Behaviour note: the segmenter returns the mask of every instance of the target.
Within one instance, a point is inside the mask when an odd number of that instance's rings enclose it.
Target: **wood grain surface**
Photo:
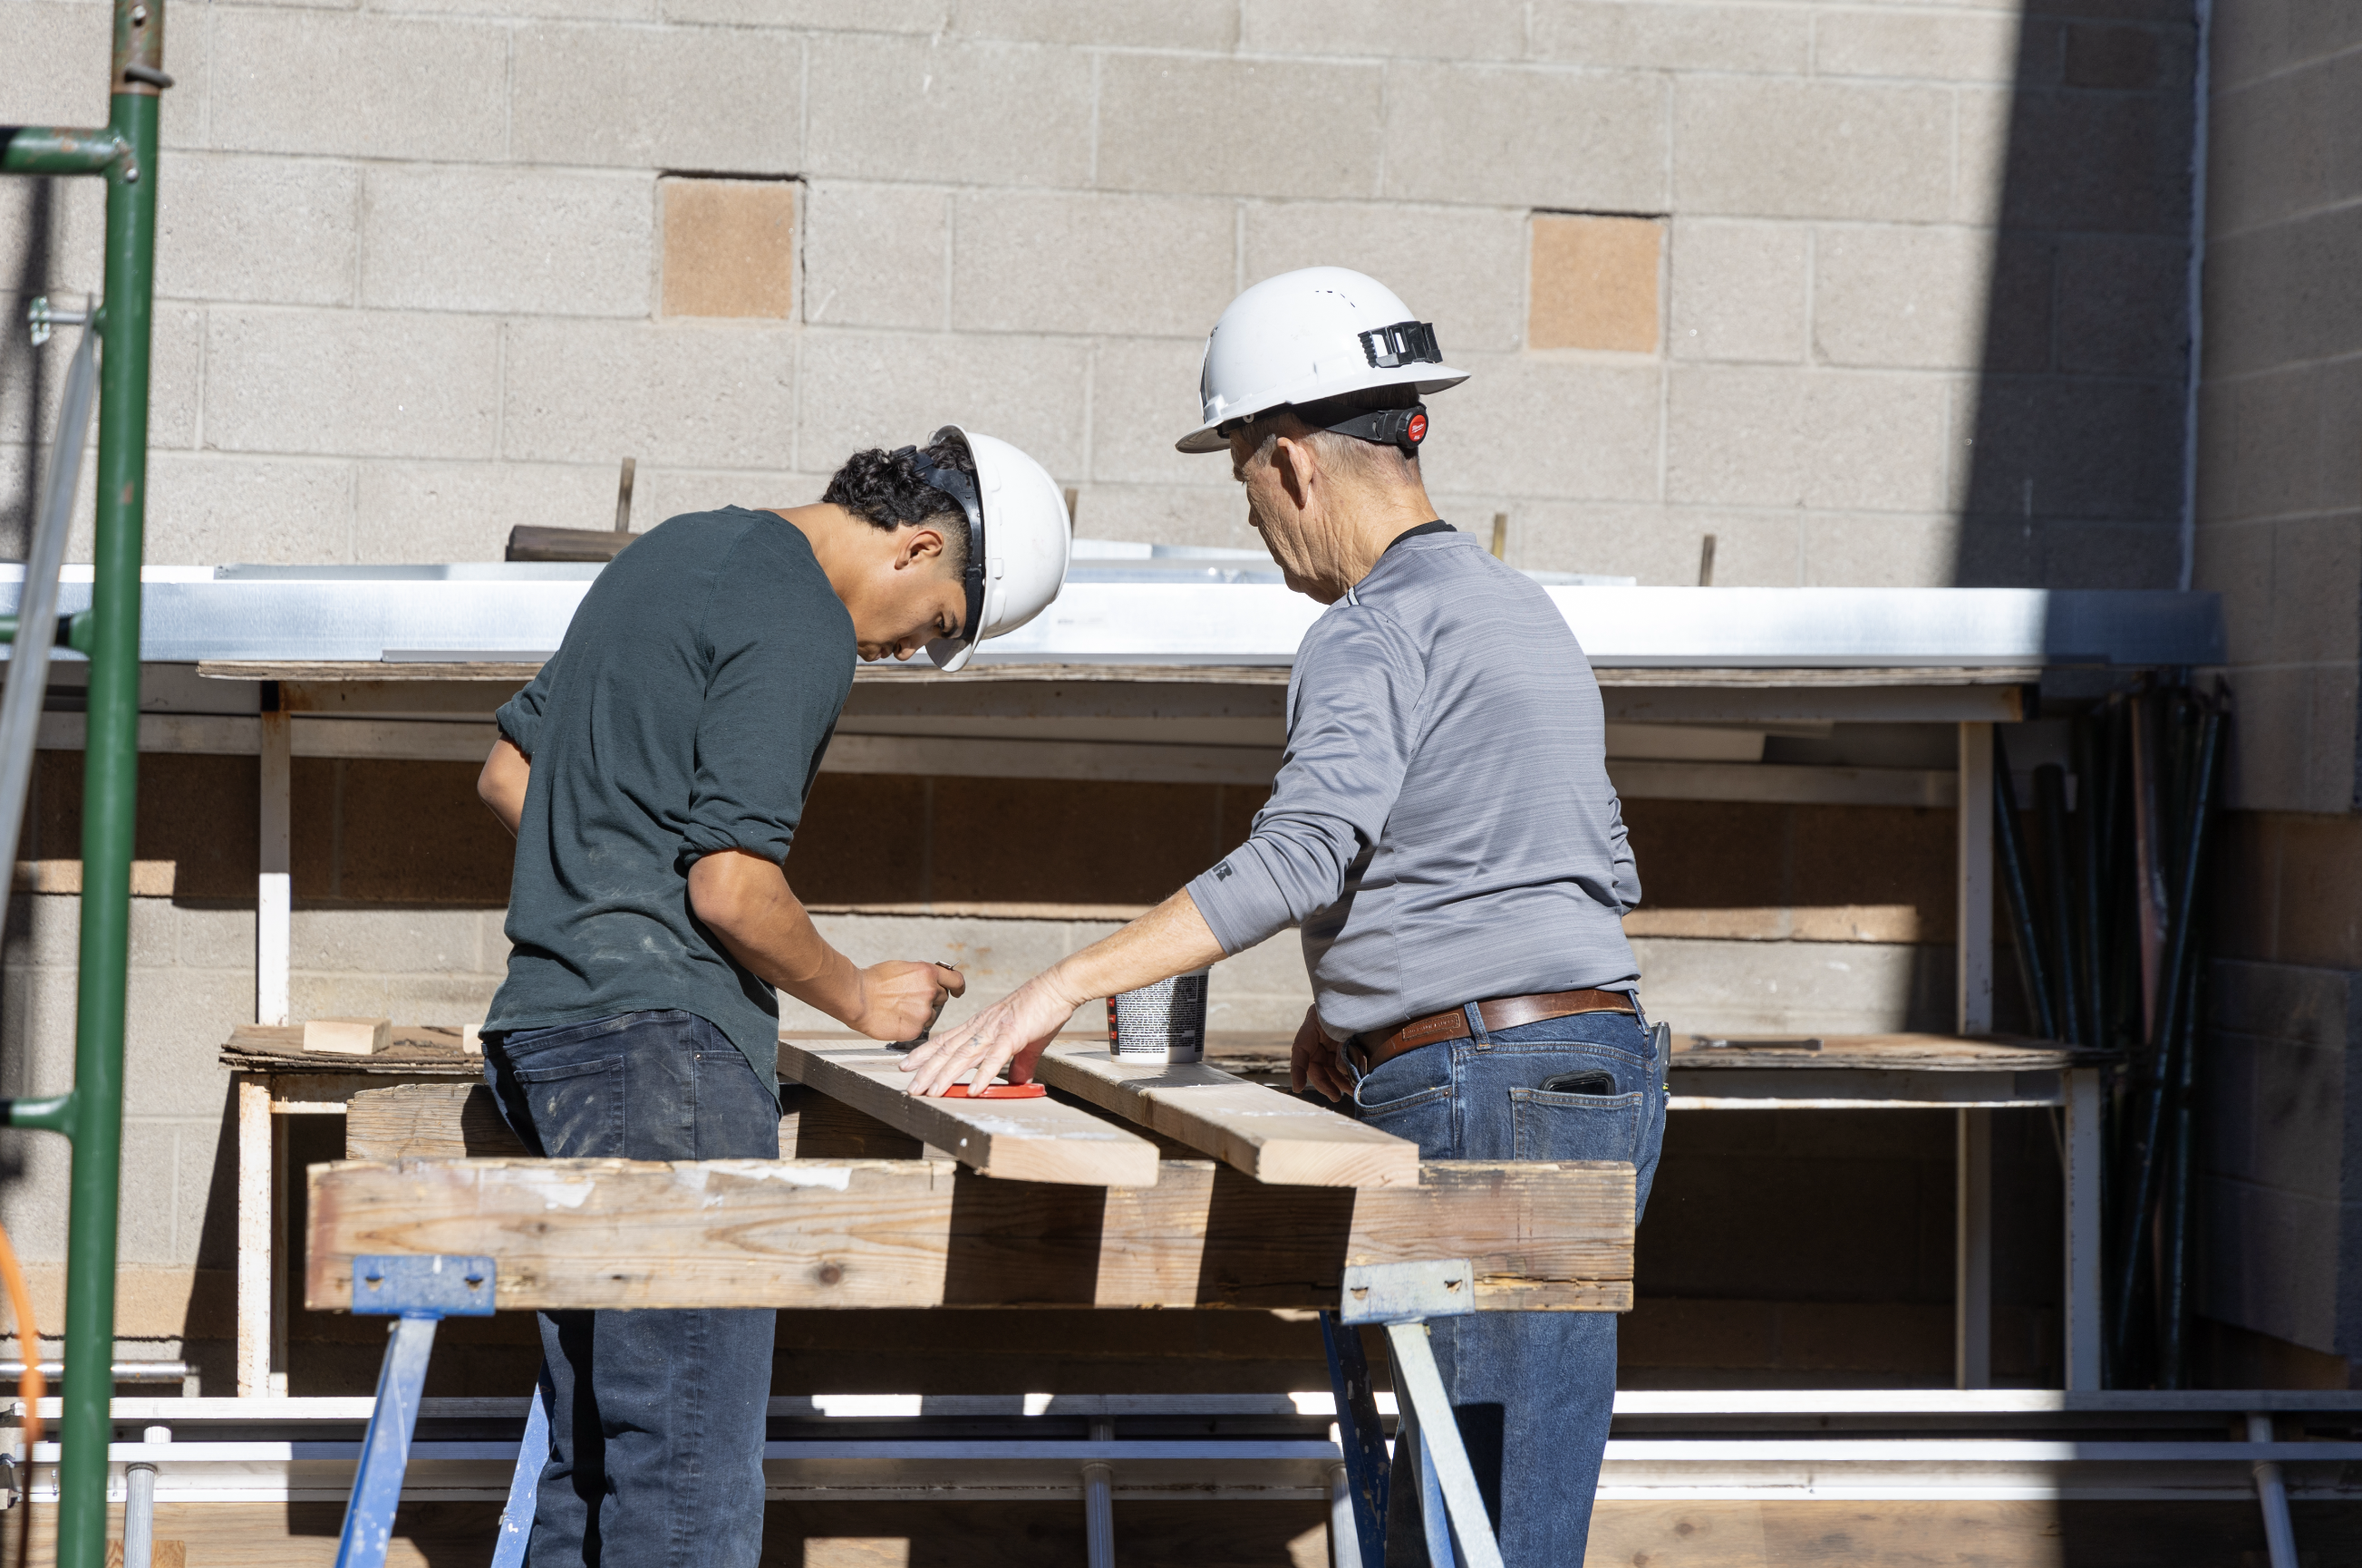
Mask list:
[[[1417,1183],[1420,1161],[1417,1145],[1327,1109],[1238,1077],[1207,1064],[1175,1066],[1130,1064],[1113,1059],[1104,1043],[1054,1041],[1037,1063],[1036,1076],[1045,1084],[1180,1141],[1265,1183],[1368,1188]]]
[[[1109,1188],[988,1179],[943,1161],[833,1160],[682,1162],[468,1160],[334,1164],[310,1167],[305,1303],[316,1310],[349,1306],[352,1258],[362,1253],[480,1253],[496,1257],[502,1309],[577,1308],[1021,1306],[1288,1309],[1334,1308],[1346,1264],[1465,1257],[1475,1263],[1478,1309],[1625,1310],[1631,1299],[1634,1173],[1625,1164],[1428,1162],[1418,1186],[1357,1189],[1275,1188],[1209,1161],[1167,1161],[1155,1186]]]
[[[950,1100],[909,1093],[911,1076],[900,1071],[903,1054],[871,1041],[780,1041],[779,1073],[957,1158],[985,1175],[1015,1180],[1105,1187],[1149,1186],[1158,1179],[1158,1153],[1153,1143],[1092,1113],[1054,1099]]]

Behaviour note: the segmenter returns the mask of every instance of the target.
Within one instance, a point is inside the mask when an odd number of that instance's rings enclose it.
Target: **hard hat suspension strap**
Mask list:
[[[908,447],[922,481],[957,500],[968,525],[967,552],[963,574],[966,605],[959,641],[973,643],[980,636],[987,566],[985,527],[976,480],[958,469],[938,464],[926,450]],[[936,440],[954,431],[949,427],[936,433]]]
[[[1375,444],[1396,446],[1406,458],[1414,458],[1428,431],[1429,422],[1426,408],[1422,403],[1405,407],[1375,410],[1319,427]]]

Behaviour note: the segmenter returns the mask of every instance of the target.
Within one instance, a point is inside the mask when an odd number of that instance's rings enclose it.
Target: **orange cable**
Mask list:
[[[33,1451],[41,1435],[39,1403],[45,1393],[45,1382],[40,1369],[39,1341],[30,1294],[4,1226],[0,1228],[0,1286],[5,1286],[16,1325],[25,1370],[18,1386],[25,1411],[24,1430],[25,1464],[22,1482],[25,1519],[18,1557],[20,1568],[29,1562],[32,1526],[31,1503]]]

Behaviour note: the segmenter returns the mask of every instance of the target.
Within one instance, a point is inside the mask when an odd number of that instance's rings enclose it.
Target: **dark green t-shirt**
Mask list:
[[[635,541],[600,574],[576,612],[556,657],[497,716],[501,731],[531,759],[505,931],[513,951],[485,1026],[487,1032],[553,1026],[640,1010],[681,1009],[715,1023],[741,1048],[766,1087],[777,1084],[778,1000],[770,987],[734,962],[690,911],[686,878],[701,855],[734,848],[784,863],[811,781],[848,693],[857,656],[853,624],[800,529],[773,513],[732,507],[672,518]]]

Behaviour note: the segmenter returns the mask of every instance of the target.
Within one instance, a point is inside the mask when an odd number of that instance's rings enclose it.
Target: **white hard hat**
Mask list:
[[[1208,338],[1201,376],[1202,425],[1175,443],[1183,452],[1210,452],[1228,448],[1220,425],[1290,404],[1303,404],[1377,388],[1404,386],[1422,395],[1457,386],[1467,375],[1442,364],[1431,324],[1418,321],[1397,294],[1363,274],[1339,267],[1314,267],[1269,278],[1243,291],[1227,307]]]
[[[1031,621],[1055,599],[1062,589],[1069,554],[1070,522],[1060,489],[1046,470],[1021,450],[1006,442],[952,424],[934,432],[930,447],[957,436],[974,458],[977,478],[930,462],[923,448],[918,453],[931,483],[959,501],[968,524],[966,610],[959,637],[932,640],[925,646],[936,668],[950,673],[965,668],[979,641],[1012,631]]]

